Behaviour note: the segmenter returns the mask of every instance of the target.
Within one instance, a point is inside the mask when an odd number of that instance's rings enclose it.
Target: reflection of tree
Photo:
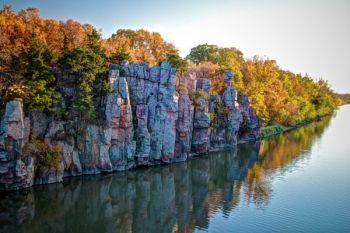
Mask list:
[[[261,208],[268,204],[272,191],[271,181],[274,173],[283,169],[293,162],[306,157],[304,152],[309,150],[317,138],[322,134],[329,123],[329,118],[294,131],[251,145],[239,145],[237,150],[215,153],[209,156],[199,158],[183,163],[100,176],[86,176],[81,178],[67,179],[64,183],[46,186],[33,187],[22,192],[0,195],[0,232],[70,232],[83,231],[87,233],[92,232],[193,232],[195,228],[208,229],[210,217],[219,211],[226,217],[237,207],[241,199],[240,194],[244,193],[246,199]]]
[[[313,144],[323,133],[328,126],[330,122],[331,117],[327,117],[321,121],[310,124],[306,126],[272,138],[262,141],[259,153],[259,158],[252,168],[249,169],[247,175],[245,185],[245,194],[248,202],[254,202],[259,207],[263,207],[267,205],[271,196],[272,190],[271,181],[274,173],[285,168],[292,162],[296,162],[296,160],[305,158]]]

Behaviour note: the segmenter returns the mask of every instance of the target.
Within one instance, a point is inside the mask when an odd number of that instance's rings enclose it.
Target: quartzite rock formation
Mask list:
[[[192,142],[192,151],[195,153],[204,153],[208,151],[210,146],[210,125],[209,106],[208,97],[209,99],[210,84],[211,86],[210,80],[205,78],[197,79],[197,89],[195,95],[195,101],[194,99],[195,104],[194,117],[193,123]]]
[[[224,78],[225,82],[226,88],[224,92],[221,96],[212,96],[210,102],[210,111],[213,116],[211,138],[211,146],[214,150],[215,148],[234,147],[237,143],[237,138],[241,123],[242,123],[242,117],[241,112],[237,105],[236,99],[236,92],[234,88],[230,86],[230,82],[234,75],[231,71],[227,71]]]
[[[15,99],[7,103],[0,125],[0,190],[10,190],[28,187],[34,184],[41,184],[59,182],[65,177],[86,174],[95,174],[103,172],[121,171],[140,166],[184,161],[191,155],[197,155],[222,148],[232,147],[236,145],[238,136],[244,140],[259,139],[259,119],[251,108],[247,97],[240,94],[237,102],[236,90],[229,84],[234,74],[228,70],[225,75],[226,88],[222,96],[209,96],[210,80],[206,77],[198,77],[194,74],[188,73],[177,79],[175,74],[175,70],[167,61],[158,66],[149,67],[145,64],[124,63],[110,66],[109,81],[113,92],[105,97],[103,109],[105,116],[93,123],[84,121],[75,116],[66,119],[36,111],[28,112],[26,118],[24,113],[21,99]],[[43,152],[43,157],[37,158],[34,152],[39,152],[37,142],[48,151]],[[65,95],[71,95],[75,88],[61,87],[61,92]],[[33,153],[24,153],[23,148],[32,149]],[[50,166],[50,161],[56,161],[55,165]]]
[[[193,107],[190,100],[186,86],[182,86],[179,90],[178,109],[178,118],[176,124],[176,139],[175,152],[175,156],[174,161],[185,161],[189,157],[191,150],[191,135],[193,123]]]
[[[135,166],[134,157],[136,146],[136,142],[133,140],[134,132],[132,121],[132,111],[129,94],[128,86],[125,77],[119,77],[119,71],[115,65],[111,65],[110,69],[109,78],[113,91],[113,93],[107,96],[106,113],[105,111],[107,124],[111,133],[110,142],[109,154],[113,169],[119,171],[128,169]]]
[[[250,106],[250,104],[247,96],[240,94],[238,100],[239,98],[239,105],[243,119],[243,121],[240,127],[240,136],[242,139],[249,140],[255,140],[259,138],[260,138],[260,121],[254,110]]]
[[[168,163],[174,158],[176,133],[175,126],[175,122],[177,118],[178,106],[174,99],[176,78],[175,71],[168,62],[164,62],[159,66],[155,66],[150,68],[145,64],[123,64],[121,68],[127,79],[130,89],[130,94],[133,116],[133,123],[135,130],[136,150],[136,161],[137,165],[150,165],[163,162]]]
[[[34,179],[34,159],[32,158],[21,159],[22,150],[24,145],[25,137],[25,128],[22,102],[20,99],[16,99],[7,103],[5,113],[1,121],[0,128],[0,184],[1,189],[19,189],[33,185]]]

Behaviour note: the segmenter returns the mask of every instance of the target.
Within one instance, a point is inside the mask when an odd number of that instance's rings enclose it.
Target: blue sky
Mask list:
[[[28,7],[35,7],[39,9],[42,17],[66,20],[72,18],[84,23],[89,23],[102,30],[103,36],[107,37],[120,28],[143,29],[160,32],[165,39],[175,44],[183,56],[187,55],[191,48],[201,43],[210,43],[230,47],[238,47],[248,58],[258,55],[266,56],[276,60],[282,68],[298,73],[306,73],[315,78],[326,78],[337,92],[350,92],[350,1],[344,0],[304,0],[267,0],[263,1],[251,0],[177,0],[173,1],[159,0],[144,1],[140,0],[101,0],[97,1],[87,0],[0,0],[4,4],[12,5],[15,10],[24,9]]]

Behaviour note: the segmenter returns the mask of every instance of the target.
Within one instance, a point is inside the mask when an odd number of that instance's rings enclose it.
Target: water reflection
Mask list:
[[[328,126],[332,117],[330,116],[320,121],[306,126],[290,132],[286,134],[280,135],[273,137],[268,140],[263,140],[260,147],[258,160],[254,164],[248,171],[245,182],[245,193],[248,203],[253,202],[258,207],[262,207],[268,205],[270,197],[273,191],[271,183],[274,173],[279,170],[293,168],[297,167],[298,161],[303,159],[307,159],[310,155],[310,149],[314,143],[316,143]]]
[[[284,135],[278,136],[262,142],[249,145],[241,145],[237,150],[233,151],[214,153],[209,156],[194,159],[188,162],[121,173],[117,173],[101,176],[89,176],[67,179],[61,184],[33,187],[29,189],[15,193],[2,193],[0,203],[0,232],[130,232],[192,232],[196,229],[208,229],[210,217],[219,211],[224,217],[229,215],[243,199],[262,208],[267,205],[272,194],[271,180],[275,171],[293,166],[297,160],[307,158],[308,152],[329,124],[329,118]]]

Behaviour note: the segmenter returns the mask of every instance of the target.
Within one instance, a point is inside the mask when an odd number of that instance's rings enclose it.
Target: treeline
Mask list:
[[[6,102],[14,98],[23,98],[26,111],[38,110],[48,112],[54,112],[64,117],[71,117],[78,116],[87,119],[96,119],[103,104],[104,96],[110,92],[108,81],[108,64],[126,60],[138,62],[144,61],[154,65],[163,60],[181,59],[178,52],[172,44],[168,43],[157,33],[151,33],[144,30],[133,31],[129,30],[118,30],[110,39],[102,40],[101,35],[92,25],[80,23],[74,20],[62,21],[41,18],[37,9],[31,8],[15,13],[10,6],[5,6],[0,13],[0,111],[4,109]],[[73,95],[67,95],[67,89],[73,89]]]
[[[229,69],[233,70],[235,74],[235,78],[232,84],[236,87],[238,91],[247,94],[253,107],[263,122],[267,124],[277,122],[286,125],[292,125],[321,116],[329,114],[341,103],[338,97],[331,89],[327,81],[320,79],[317,81],[306,75],[297,74],[281,69],[274,60],[266,59],[256,56],[254,58],[245,60],[241,51],[235,48],[225,48],[214,45],[203,44],[193,48],[187,58],[194,63],[202,70],[209,70],[210,76],[212,80],[212,94],[219,94],[223,91],[224,85],[222,73],[225,69]]]
[[[305,75],[301,75],[282,70],[274,60],[257,57],[245,60],[242,52],[235,48],[224,48],[214,45],[203,44],[193,48],[188,56],[183,59],[174,45],[165,41],[159,33],[154,33],[143,30],[119,30],[108,39],[102,39],[100,33],[92,25],[80,23],[74,20],[62,21],[41,18],[37,9],[31,8],[15,13],[9,6],[5,6],[0,13],[0,109],[3,109],[6,102],[14,98],[23,98],[26,110],[36,110],[54,112],[68,118],[70,114],[88,119],[97,119],[106,94],[110,92],[107,78],[108,64],[124,61],[144,62],[153,65],[167,59],[177,70],[178,76],[187,71],[201,73],[205,72],[212,81],[212,87],[211,94],[219,94],[223,91],[224,85],[222,74],[224,70],[229,68],[235,72],[235,78],[232,84],[241,92],[247,94],[254,108],[264,123],[278,122],[287,125],[291,125],[332,112],[340,103],[339,98],[330,88],[327,82],[321,79],[317,81]],[[74,95],[68,95],[64,88],[74,88]]]
[[[342,100],[342,104],[350,104],[350,94],[339,94],[336,96]]]

